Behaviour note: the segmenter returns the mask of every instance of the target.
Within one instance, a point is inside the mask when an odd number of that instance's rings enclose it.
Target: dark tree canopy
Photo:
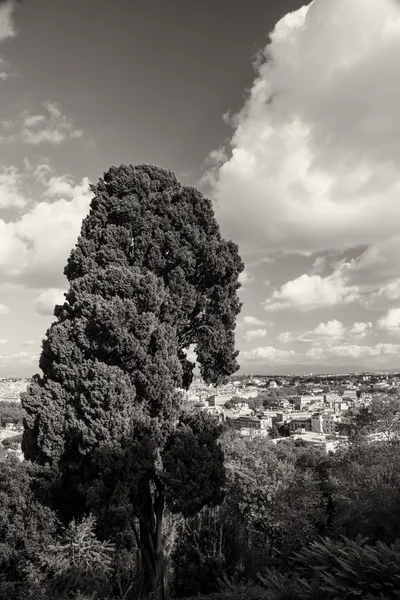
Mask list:
[[[218,383],[237,370],[234,334],[235,321],[241,307],[237,295],[239,275],[243,268],[236,244],[222,239],[211,202],[192,187],[182,186],[171,172],[153,165],[112,167],[93,188],[94,196],[88,216],[84,219],[80,236],[64,271],[70,283],[64,304],[55,308],[56,319],[47,332],[40,361],[43,376],[36,375],[22,402],[24,413],[23,450],[27,459],[50,465],[59,471],[59,498],[63,498],[69,519],[90,506],[98,489],[100,496],[115,503],[115,488],[121,501],[121,488],[141,525],[141,538],[152,536],[156,544],[164,501],[186,513],[221,500],[218,489],[223,485],[222,453],[215,449],[220,430],[212,426],[206,434],[204,425],[180,419],[182,395],[178,390],[191,384],[194,364],[186,359],[186,350],[194,343],[203,378],[207,382]],[[181,472],[173,466],[190,438],[201,436],[205,455],[216,461],[215,469]],[[202,482],[191,487],[192,498],[188,498],[188,479],[198,475]],[[179,485],[185,488],[182,502],[176,498]],[[185,477],[178,485],[177,472]],[[163,473],[163,458],[168,466],[167,472]],[[199,456],[193,461],[199,467]]]
[[[83,222],[81,235],[64,271],[71,284],[64,305],[56,307],[55,314],[58,319],[47,332],[40,363],[44,376],[36,378],[30,393],[25,396],[26,426],[23,448],[28,457],[45,462],[50,461],[60,452],[64,442],[55,445],[58,430],[62,438],[68,421],[72,427],[76,412],[84,414],[85,395],[93,399],[96,380],[101,392],[104,378],[111,378],[106,385],[118,387],[108,396],[136,397],[136,402],[144,406],[151,417],[169,415],[174,398],[170,397],[172,390],[180,386],[189,387],[194,364],[186,360],[185,349],[195,343],[202,374],[207,382],[217,383],[238,369],[234,344],[234,327],[240,304],[237,297],[238,276],[243,268],[235,243],[223,241],[213,214],[212,203],[192,187],[181,186],[171,171],[145,165],[138,167],[112,167],[93,189],[94,195],[89,214]],[[48,418],[45,435],[46,406],[59,406]],[[52,431],[54,440],[49,439]]]

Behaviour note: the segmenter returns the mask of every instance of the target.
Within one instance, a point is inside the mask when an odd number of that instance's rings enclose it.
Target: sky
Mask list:
[[[400,0],[316,0],[307,4],[300,1],[230,0],[191,2],[176,0],[132,3],[121,0],[25,0],[20,2],[0,1],[0,377],[28,377],[37,372],[41,343],[53,319],[54,304],[61,302],[68,285],[62,272],[92,198],[88,183],[95,182],[112,165],[149,163],[172,169],[183,183],[195,186],[212,198],[223,235],[238,243],[245,266],[240,294],[243,305],[235,333],[242,373],[284,373],[290,371],[400,369],[400,120],[397,113],[400,90]]]

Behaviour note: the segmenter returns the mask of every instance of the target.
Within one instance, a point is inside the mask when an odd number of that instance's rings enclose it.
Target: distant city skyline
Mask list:
[[[223,235],[237,242],[246,267],[241,279],[242,311],[238,319],[236,338],[242,372],[283,372],[294,368],[312,372],[327,367],[333,371],[351,365],[354,370],[400,369],[400,202],[400,129],[397,110],[400,87],[400,3],[394,0],[329,0],[268,2],[263,0],[190,3],[180,0],[137,4],[99,0],[37,0],[29,2],[0,2],[0,377],[29,377],[37,372],[42,340],[53,319],[53,306],[62,300],[67,283],[62,272],[92,198],[89,186],[111,165],[149,163],[172,169],[183,183],[196,186],[212,198]]]

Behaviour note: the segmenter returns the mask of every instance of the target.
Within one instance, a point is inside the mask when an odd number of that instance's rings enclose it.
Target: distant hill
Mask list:
[[[315,374],[332,374],[351,373],[374,372],[382,372],[389,373],[400,372],[400,367],[393,369],[372,368],[358,365],[320,365],[322,364],[315,365],[311,364],[307,365],[299,364],[294,364],[285,366],[258,368],[251,371],[249,368],[241,369],[238,374],[245,375],[253,374],[253,376],[272,375],[306,375],[310,373]]]

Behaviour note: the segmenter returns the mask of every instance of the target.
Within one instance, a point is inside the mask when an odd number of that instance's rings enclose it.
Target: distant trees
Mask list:
[[[221,500],[224,481],[223,454],[217,442],[221,429],[205,416],[197,418],[181,412],[181,396],[176,389],[190,385],[194,364],[185,357],[188,346],[195,344],[202,375],[206,382],[219,383],[238,369],[234,344],[235,320],[240,308],[237,292],[239,275],[243,268],[236,245],[222,238],[209,201],[193,188],[181,185],[170,171],[147,165],[112,167],[93,188],[94,196],[89,214],[83,222],[81,235],[65,269],[70,285],[64,304],[55,308],[56,320],[47,332],[40,361],[43,376],[36,375],[22,401],[25,416],[22,446],[26,458],[53,469],[55,506],[64,522],[95,510],[103,537],[123,528],[134,535],[141,552],[145,576],[159,599],[166,596],[165,575],[170,533],[162,526],[165,509],[188,516]]]
[[[276,406],[277,402],[277,394],[273,392],[261,392],[258,396],[249,398],[247,397],[241,397],[240,394],[235,395],[229,400],[225,403],[225,407],[229,409],[234,407],[241,403],[246,403],[251,410],[256,410],[264,408],[267,409]]]
[[[0,404],[0,424],[2,428],[8,423],[12,423],[16,425],[22,425],[23,417],[22,408],[20,402],[10,402],[2,401]]]

